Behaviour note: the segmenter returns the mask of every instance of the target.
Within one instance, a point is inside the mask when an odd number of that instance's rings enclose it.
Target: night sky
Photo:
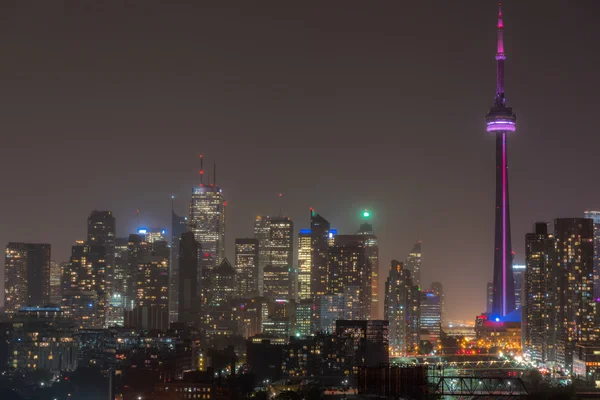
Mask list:
[[[93,208],[114,211],[119,237],[137,228],[136,208],[143,226],[170,228],[171,194],[178,212],[186,214],[192,186],[199,183],[199,154],[204,154],[208,174],[215,159],[218,165],[217,181],[227,198],[227,255],[232,258],[234,238],[252,236],[254,216],[284,213],[292,218],[297,228],[309,227],[309,207],[313,207],[343,233],[353,233],[360,223],[359,210],[371,208],[380,245],[382,283],[391,259],[404,260],[416,239],[423,240],[423,284],[439,279],[445,286],[448,318],[472,319],[485,308],[485,286],[492,276],[494,205],[494,138],[485,132],[484,118],[493,100],[495,85],[496,2],[492,0],[439,1],[199,2],[120,1],[102,2],[27,2],[6,0],[0,4],[0,169],[1,173],[0,244],[15,241],[50,242],[55,261],[67,261],[73,241],[85,238],[87,216]],[[511,0],[505,2],[506,96],[518,117],[517,132],[510,136],[509,155],[513,244],[517,262],[524,262],[524,235],[536,220],[581,216],[585,209],[600,208],[600,187],[598,180],[600,57],[599,0]]]

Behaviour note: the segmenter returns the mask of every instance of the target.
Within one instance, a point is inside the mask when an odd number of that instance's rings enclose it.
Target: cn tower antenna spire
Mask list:
[[[505,103],[504,92],[504,61],[506,58],[504,50],[504,29],[502,7],[502,0],[498,1],[498,12],[497,35],[497,52],[496,56],[497,64],[497,85],[495,103],[498,105],[502,105]]]

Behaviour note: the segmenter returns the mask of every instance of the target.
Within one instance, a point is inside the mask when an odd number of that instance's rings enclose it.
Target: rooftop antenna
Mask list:
[[[282,205],[283,197],[283,193],[279,193],[279,217],[280,217],[284,216],[282,214]]]
[[[139,209],[136,209],[137,224],[136,231],[139,231],[140,227],[140,220],[139,213]]]
[[[200,181],[201,187],[203,184],[203,177],[204,173],[203,168],[203,156],[201,153],[200,158],[200,168]]]
[[[214,162],[213,169],[213,183],[216,187],[216,162]]]

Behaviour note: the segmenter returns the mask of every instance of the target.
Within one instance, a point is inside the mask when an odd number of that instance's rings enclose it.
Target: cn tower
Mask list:
[[[504,67],[506,57],[504,51],[502,1],[498,2],[497,47],[496,61],[497,67],[497,79],[496,92],[493,104],[486,117],[487,131],[496,135],[496,198],[495,221],[495,240],[492,315],[501,317],[511,313],[515,308],[514,280],[512,268],[513,258],[511,243],[510,216],[508,182],[507,147],[507,133],[516,131],[516,117],[511,108],[507,106],[504,91]]]

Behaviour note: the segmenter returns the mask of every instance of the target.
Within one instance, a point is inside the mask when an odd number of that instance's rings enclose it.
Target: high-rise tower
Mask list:
[[[515,310],[514,285],[512,267],[512,257],[509,203],[507,153],[507,133],[516,131],[516,117],[511,108],[507,106],[504,91],[504,65],[506,57],[504,51],[503,28],[502,1],[499,1],[499,6],[497,30],[497,52],[496,56],[497,66],[497,86],[493,105],[486,117],[487,131],[496,135],[496,195],[494,273],[493,280],[493,314],[504,316]]]

